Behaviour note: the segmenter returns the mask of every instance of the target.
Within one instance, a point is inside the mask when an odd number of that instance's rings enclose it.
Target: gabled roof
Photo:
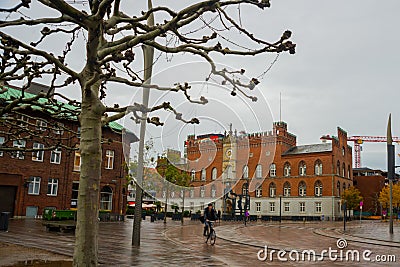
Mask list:
[[[50,109],[45,111],[54,117],[60,119],[64,119],[77,121],[76,115],[73,114],[73,112],[78,110],[78,107],[69,104],[55,99],[50,100],[46,98],[39,98],[37,101],[39,104],[52,106],[61,109],[58,111],[62,112],[62,115],[56,115],[54,110]],[[17,89],[6,86],[0,86],[6,89],[5,91],[0,90],[0,99],[5,100],[6,103],[9,103],[14,100],[22,97],[22,91]],[[110,122],[108,125],[110,128],[119,132],[123,132],[122,131],[124,127],[116,122]],[[38,95],[24,92],[24,96],[22,100],[32,98]],[[43,108],[39,106],[35,105],[31,105],[30,108],[39,111],[43,110]],[[56,104],[57,102],[57,106],[52,103],[53,100]]]
[[[313,144],[309,145],[297,146],[291,148],[282,154],[285,155],[294,155],[312,153],[331,152],[332,150],[332,144],[330,143],[323,143],[319,144]]]

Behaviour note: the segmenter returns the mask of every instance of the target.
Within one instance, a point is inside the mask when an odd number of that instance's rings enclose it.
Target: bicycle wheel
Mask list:
[[[212,232],[210,234],[210,244],[213,245],[215,244],[216,240],[216,233],[213,229]]]
[[[205,232],[205,236],[203,231],[203,239],[205,243],[207,243],[209,239],[210,234],[209,236],[209,232],[208,228]]]

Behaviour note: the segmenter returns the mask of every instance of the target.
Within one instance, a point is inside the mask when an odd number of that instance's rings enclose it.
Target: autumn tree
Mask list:
[[[386,187],[383,187],[379,195],[379,199],[378,200],[382,205],[384,207],[389,207],[390,195],[389,190],[390,192],[389,186],[384,186]],[[393,206],[399,208],[400,204],[400,184],[394,184],[392,190],[392,200]]]
[[[358,208],[360,204],[360,203],[363,199],[359,190],[353,186],[351,186],[345,190],[344,191],[341,197],[346,203],[347,210],[354,210]]]
[[[258,78],[243,79],[244,69],[232,70],[217,67],[213,60],[214,56],[254,56],[268,53],[295,52],[295,45],[289,40],[292,32],[286,31],[272,43],[256,36],[242,26],[241,19],[236,16],[238,10],[245,6],[263,9],[271,7],[269,0],[216,0],[198,1],[177,11],[168,6],[151,7],[151,0],[148,1],[150,8],[140,8],[138,1],[104,0],[75,1],[59,0],[21,0],[12,6],[0,8],[0,79],[2,92],[21,80],[25,81],[21,95],[1,105],[0,116],[10,114],[10,120],[14,111],[40,106],[44,111],[51,107],[42,101],[56,97],[69,103],[71,107],[68,112],[78,117],[81,128],[79,149],[81,154],[81,167],[77,217],[76,240],[74,252],[74,266],[98,266],[98,212],[99,186],[101,174],[101,141],[102,127],[128,114],[136,122],[147,121],[147,123],[162,126],[163,122],[153,113],[159,110],[165,110],[173,113],[176,119],[188,123],[199,123],[197,118],[186,118],[167,101],[159,105],[148,107],[142,103],[134,103],[128,106],[123,106],[118,103],[107,105],[105,101],[109,88],[115,85],[120,85],[122,89],[132,91],[147,89],[180,93],[186,97],[187,101],[198,104],[207,104],[207,99],[201,96],[197,99],[190,94],[191,86],[182,73],[174,84],[153,84],[141,76],[143,67],[138,67],[137,59],[142,53],[142,47],[150,47],[159,53],[194,55],[208,63],[210,71],[209,77],[231,88],[232,96],[240,94],[254,101],[258,100],[249,93],[259,82]],[[37,96],[26,98],[24,92],[34,82],[46,83],[50,88],[49,93],[39,93]],[[243,44],[232,42],[226,33],[240,33],[241,39],[248,38]],[[13,133],[8,133],[10,138],[20,139],[18,129]],[[80,97],[76,98],[66,97],[76,89]],[[147,22],[150,17],[155,17],[156,24],[152,25]],[[62,108],[53,110],[57,115],[62,116]],[[204,19],[206,15],[213,17],[209,20]],[[169,42],[171,37],[177,41]]]

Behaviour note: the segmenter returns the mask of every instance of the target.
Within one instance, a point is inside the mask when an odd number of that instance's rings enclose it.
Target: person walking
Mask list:
[[[245,226],[246,226],[248,219],[249,221],[249,216],[250,216],[249,212],[246,208],[244,220]]]

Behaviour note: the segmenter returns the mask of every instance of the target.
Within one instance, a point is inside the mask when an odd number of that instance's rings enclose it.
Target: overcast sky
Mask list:
[[[349,135],[385,136],[388,114],[392,112],[393,136],[400,136],[400,112],[398,107],[400,76],[400,54],[398,47],[400,40],[398,29],[400,22],[400,1],[396,0],[374,1],[370,0],[334,1],[308,0],[281,0],[271,1],[272,7],[264,11],[242,7],[241,18],[243,25],[249,28],[256,36],[272,41],[279,39],[282,32],[288,29],[293,32],[292,39],[297,45],[296,55],[282,54],[258,86],[254,93],[260,100],[255,104],[248,100],[230,96],[230,91],[214,84],[204,85],[203,81],[207,73],[206,66],[197,62],[197,58],[186,56],[169,58],[167,63],[164,55],[158,60],[154,70],[154,81],[160,82],[193,81],[193,95],[206,95],[210,100],[210,105],[203,107],[188,106],[179,96],[170,94],[164,97],[157,94],[152,95],[152,103],[165,99],[172,100],[188,117],[195,116],[203,118],[203,123],[195,127],[178,124],[169,117],[163,117],[170,122],[162,131],[149,129],[149,136],[163,140],[162,146],[181,149],[183,141],[188,133],[202,134],[212,132],[224,132],[232,122],[234,130],[250,132],[271,130],[272,122],[280,119],[280,93],[282,97],[281,119],[287,123],[289,131],[297,136],[298,145],[320,143],[319,138],[325,134],[336,135],[338,126],[347,131]],[[234,69],[245,68],[247,77],[256,77],[269,67],[277,55],[271,54],[255,58],[238,57],[227,59],[218,57],[219,63]],[[382,169],[386,169],[386,143],[363,144],[362,159],[362,166]],[[107,103],[119,102],[126,105],[135,93],[130,90],[110,86]],[[154,1],[154,6],[166,3],[176,9],[188,5],[193,1]],[[135,8],[130,4],[126,13],[138,13],[137,5],[139,1],[135,1]],[[44,11],[35,3],[32,10],[37,14]],[[76,90],[65,93],[75,98],[80,93]],[[30,33],[26,30],[18,32],[22,36]],[[147,2],[143,0],[139,2],[143,6]],[[133,99],[139,99],[141,95],[136,95]],[[0,18],[4,20],[4,14],[0,14]],[[76,56],[77,65],[80,58]],[[6,4],[12,1],[1,1]]]

